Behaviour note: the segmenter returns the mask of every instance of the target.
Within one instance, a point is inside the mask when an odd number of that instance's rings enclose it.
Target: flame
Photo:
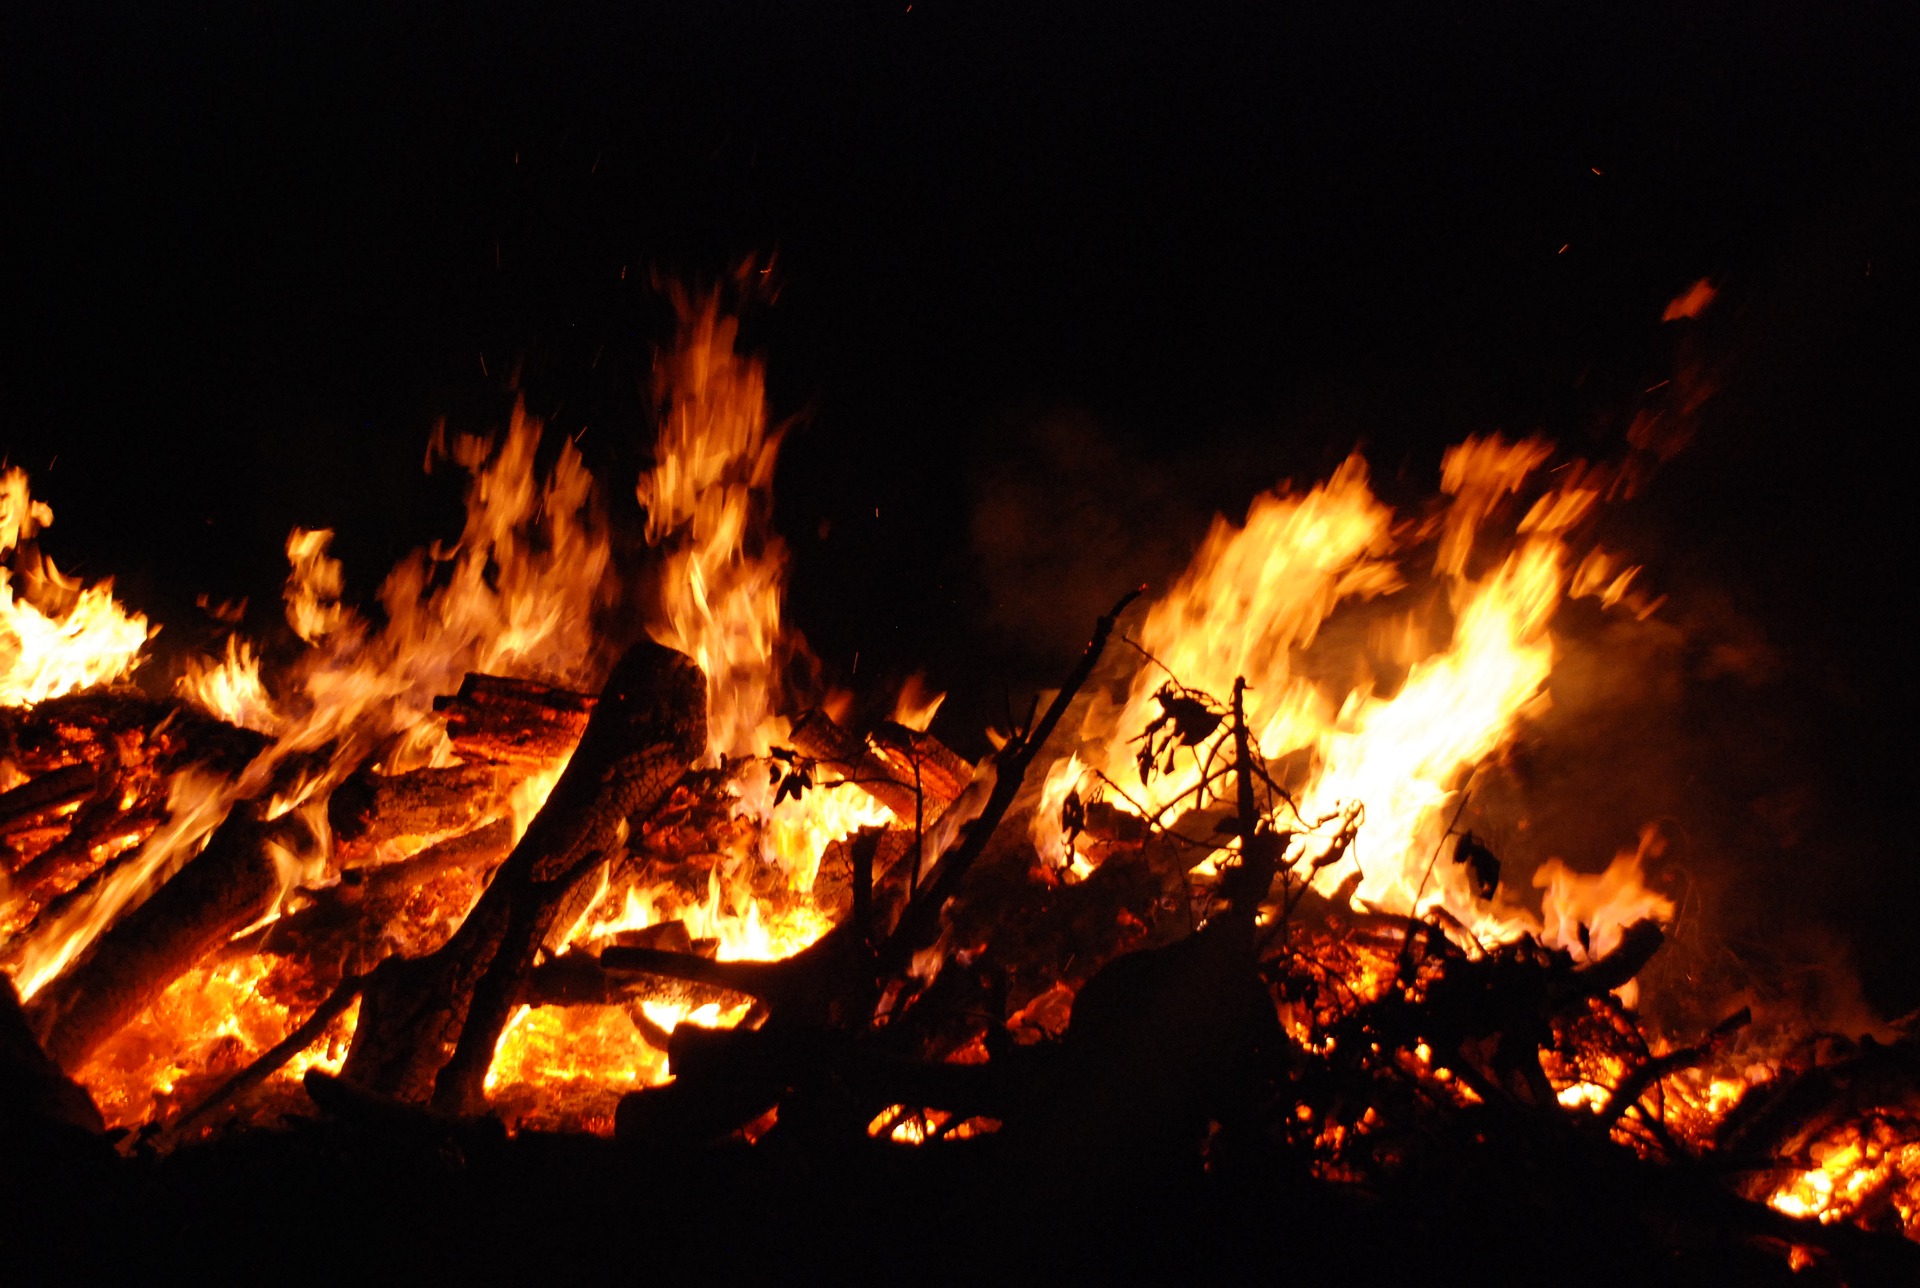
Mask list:
[[[927,684],[924,674],[916,672],[908,677],[896,699],[892,720],[903,727],[919,732],[926,732],[946,697],[944,692],[932,690]]]
[[[27,474],[16,466],[0,472],[0,558],[11,557],[12,567],[0,567],[0,706],[28,705],[127,676],[137,664],[150,632],[144,615],[128,612],[113,598],[111,578],[89,586],[66,576],[32,544],[36,531],[53,523],[52,508],[30,497]]]
[[[36,927],[20,958],[18,985],[30,997],[130,906],[190,859],[237,801],[273,792],[269,814],[300,820],[306,841],[279,827],[272,854],[284,888],[266,924],[297,889],[327,885],[334,877],[325,803],[335,784],[366,762],[386,772],[451,761],[451,750],[431,703],[474,671],[593,689],[602,660],[593,617],[610,601],[610,543],[592,483],[573,445],[564,441],[544,477],[534,467],[542,427],[520,407],[500,441],[435,432],[427,467],[447,458],[469,475],[466,522],[458,541],[410,555],[379,588],[380,617],[369,618],[345,601],[346,577],[327,529],[294,529],[287,541],[286,618],[307,651],[269,670],[249,640],[230,636],[221,657],[189,660],[176,686],[185,698],[220,718],[270,735],[272,744],[232,779],[186,770],[169,784],[170,818],[92,894],[52,923]],[[761,363],[734,352],[735,324],[711,301],[683,306],[681,339],[658,365],[662,423],[657,463],[637,488],[663,562],[654,634],[691,655],[709,675],[710,758],[757,756],[787,735],[776,705],[784,549],[766,528],[778,432],[769,428]],[[783,799],[764,760],[737,761],[730,790],[741,826],[707,868],[703,897],[670,880],[596,900],[573,929],[572,942],[585,947],[616,933],[678,919],[726,959],[786,957],[817,940],[832,920],[812,897],[823,854],[856,829],[894,823],[891,813],[851,785],[823,782]],[[503,1037],[488,1085],[578,1103],[588,1080],[604,1087],[660,1080],[665,1067],[627,1017],[559,1008],[522,1012]],[[241,1031],[177,1002],[159,1003],[136,1025],[154,1041],[170,1028],[184,1067],[255,1052],[284,1035],[263,1021]],[[475,892],[456,881],[391,935],[415,951],[443,936]],[[564,757],[517,782],[506,805],[518,838],[565,771]],[[0,523],[17,541],[52,517],[26,497],[23,477],[10,483]],[[737,1023],[745,1009],[653,1007],[652,1024]],[[93,1077],[103,1087],[128,1071],[103,1054]],[[913,717],[923,723],[939,701],[921,694]],[[154,1082],[157,1066],[122,1052]]]
[[[1074,753],[1089,767],[1084,775],[1065,757],[1049,768],[1035,825],[1039,849],[1063,867],[1075,862],[1058,837],[1057,807],[1076,786],[1111,795],[1117,805],[1170,825],[1198,805],[1204,758],[1177,750],[1145,778],[1135,764],[1141,732],[1162,713],[1161,693],[1170,677],[1189,690],[1224,696],[1245,676],[1248,726],[1264,759],[1303,755],[1311,771],[1295,792],[1298,817],[1288,855],[1326,896],[1353,878],[1355,903],[1409,913],[1441,905],[1477,935],[1505,939],[1540,927],[1507,899],[1486,900],[1459,865],[1433,862],[1447,826],[1446,811],[1475,767],[1509,743],[1529,715],[1544,709],[1554,651],[1547,624],[1574,584],[1568,538],[1600,496],[1578,468],[1538,498],[1517,523],[1512,548],[1489,571],[1475,576],[1474,557],[1481,530],[1552,456],[1544,441],[1470,438],[1445,454],[1440,484],[1452,501],[1438,525],[1433,572],[1450,611],[1377,624],[1372,636],[1388,660],[1407,665],[1403,681],[1389,694],[1368,673],[1344,692],[1300,672],[1320,627],[1344,604],[1399,592],[1409,583],[1391,557],[1408,536],[1435,531],[1402,524],[1371,493],[1363,460],[1352,456],[1323,484],[1300,496],[1269,492],[1255,499],[1242,526],[1218,519],[1189,569],[1148,612],[1138,639],[1145,658],[1122,707],[1093,702]],[[1638,865],[1617,865],[1598,886],[1580,886],[1584,919],[1602,915],[1589,896],[1605,891],[1615,926],[1637,913],[1671,916],[1671,903],[1643,890]],[[1633,573],[1609,562],[1588,564],[1581,590],[1619,601]],[[1576,887],[1565,880],[1551,891],[1565,921]],[[1443,629],[1449,638],[1437,651],[1422,642]]]
[[[656,366],[656,393],[662,412],[655,467],[638,482],[637,498],[646,511],[646,540],[665,551],[659,614],[649,625],[655,639],[692,657],[708,678],[710,757],[761,755],[785,731],[775,717],[774,649],[778,636],[786,554],[784,545],[768,531],[772,474],[782,434],[769,426],[762,363],[736,353],[736,322],[721,315],[716,298],[694,305],[681,298],[680,341]]]
[[[261,678],[261,661],[250,642],[238,636],[228,636],[224,658],[217,661],[204,657],[189,657],[175,689],[183,697],[227,723],[272,735],[284,724]]]
[[[1644,886],[1644,865],[1647,858],[1659,856],[1665,846],[1656,826],[1644,826],[1637,848],[1621,852],[1603,873],[1590,875],[1576,872],[1557,859],[1550,859],[1534,873],[1533,884],[1544,889],[1541,942],[1569,952],[1577,961],[1603,957],[1617,946],[1626,928],[1641,920],[1672,921],[1675,909],[1671,900]]]

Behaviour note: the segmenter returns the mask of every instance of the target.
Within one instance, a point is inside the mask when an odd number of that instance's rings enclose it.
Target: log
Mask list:
[[[535,682],[469,673],[457,694],[436,699],[435,708],[446,716],[448,736],[462,759],[520,766],[526,769],[548,768],[572,751],[583,735],[596,702],[595,697]]]
[[[15,891],[38,905],[73,888],[98,866],[93,850],[116,839],[145,834],[166,818],[167,806],[163,793],[153,792],[128,804],[124,796],[123,776],[116,773],[96,778],[95,787],[70,820],[67,834],[18,867],[13,877]]]
[[[488,873],[507,858],[513,847],[512,821],[501,817],[463,834],[439,842],[404,860],[357,869],[364,887],[364,897],[370,902],[390,903],[404,898],[426,881],[447,872],[458,870],[473,870]]]
[[[615,966],[586,952],[574,951],[561,954],[529,969],[525,976],[519,1001],[531,1006],[614,1005],[652,1001],[693,1007],[709,1003],[731,1006],[744,1000],[741,993],[713,983],[696,982],[663,974]]]
[[[329,800],[328,815],[338,846],[338,858],[343,866],[356,866],[384,843],[406,837],[438,836],[471,830],[487,818],[502,813],[513,786],[526,775],[494,762],[417,769],[396,776],[357,772],[340,785]]]
[[[230,942],[223,951],[229,960],[264,952],[306,963],[322,979],[359,971],[375,959],[389,920],[423,884],[451,871],[467,871],[481,882],[506,858],[512,847],[511,822],[502,818],[467,833],[442,841],[407,859],[371,867],[347,869],[337,885],[307,892],[311,901],[254,932]]]
[[[507,1143],[506,1129],[497,1117],[460,1117],[369,1091],[344,1078],[331,1076],[318,1069],[310,1069],[303,1075],[303,1086],[316,1105],[331,1115],[388,1139],[409,1140],[435,1147],[454,1147],[461,1155],[501,1150]]]
[[[77,1071],[98,1047],[153,1002],[179,976],[271,909],[281,890],[280,876],[266,846],[266,829],[258,804],[243,803],[217,828],[205,849],[148,899],[98,937],[65,972],[45,986],[27,1006],[28,1017],[48,1053],[67,1071]]]
[[[877,726],[868,739],[871,752],[889,771],[893,778],[904,785],[918,783],[926,802],[929,816],[946,808],[972,780],[975,767],[931,734],[913,730],[889,721]]]
[[[35,1038],[11,978],[0,974],[0,1137],[8,1137],[22,1120],[64,1124],[97,1134],[104,1131],[103,1119],[86,1090],[66,1075]]]
[[[930,735],[885,724],[867,739],[837,724],[826,712],[816,709],[801,716],[791,729],[790,742],[797,751],[839,772],[892,811],[904,825],[911,827],[916,817],[916,802],[923,822],[929,826],[972,780],[973,767]],[[917,803],[914,764],[918,760],[920,773]]]
[[[8,937],[5,950],[0,951],[0,964],[12,964],[15,955],[44,920],[61,918],[67,908],[91,895],[167,817],[166,801],[157,797],[140,803],[124,813],[112,812],[83,822],[76,820],[75,831],[23,864],[15,877],[15,901],[0,922],[0,928]],[[124,841],[119,853],[97,865],[92,852],[97,846]]]
[[[95,764],[112,754],[116,738],[133,737],[164,774],[193,761],[203,761],[237,772],[272,741],[260,733],[229,725],[178,699],[153,699],[132,686],[99,687],[47,700],[29,708],[0,708],[0,751],[28,774],[39,775],[81,760]]]
[[[410,1103],[429,1099],[442,1111],[466,1114],[484,1104],[484,1080],[499,1037],[522,989],[522,977],[556,926],[578,913],[599,865],[624,848],[629,816],[645,816],[657,809],[705,746],[705,683],[697,666],[670,649],[647,641],[632,648],[615,669],[569,764],[547,802],[454,936],[436,952],[403,964],[370,984],[342,1078],[369,1091]]]

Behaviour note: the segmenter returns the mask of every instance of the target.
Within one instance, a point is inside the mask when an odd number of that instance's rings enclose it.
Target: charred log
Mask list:
[[[383,843],[399,838],[439,836],[470,831],[486,819],[504,812],[509,792],[524,774],[509,771],[489,762],[438,768],[424,768],[393,776],[358,772],[335,790],[327,806],[342,865],[355,867]]]
[[[795,724],[789,737],[795,749],[854,782],[910,827],[917,816],[929,826],[960,794],[972,777],[973,767],[929,734],[916,732],[888,722],[864,737],[837,724],[825,711],[815,710],[804,714]]]
[[[435,706],[446,718],[448,735],[458,753],[466,760],[494,762],[534,769],[551,766],[579,743],[596,703],[596,697],[525,680],[469,674],[457,694],[436,700]]]
[[[10,977],[0,977],[0,1139],[13,1135],[24,1123],[56,1123],[98,1134],[105,1129],[99,1112],[86,1090],[67,1076],[43,1048],[34,1034]]]
[[[648,814],[662,803],[705,744],[704,678],[686,657],[645,642],[628,652],[609,680],[570,764],[539,814],[452,939],[433,954],[406,963],[369,987],[343,1078],[376,1094],[416,1103],[430,1096],[441,1110],[468,1112],[484,1103],[483,1083],[494,1049],[536,953],[570,909],[577,914],[585,880],[625,845],[629,817]]]
[[[23,826],[32,826],[63,807],[77,804],[93,794],[99,775],[93,766],[81,763],[53,769],[0,795],[0,833],[9,833]]]
[[[271,909],[281,890],[280,876],[266,845],[266,830],[256,806],[242,803],[217,830],[204,850],[147,900],[104,932],[70,967],[32,999],[26,1013],[50,1055],[68,1070],[77,1069],[98,1046],[146,1007],[179,976]]]

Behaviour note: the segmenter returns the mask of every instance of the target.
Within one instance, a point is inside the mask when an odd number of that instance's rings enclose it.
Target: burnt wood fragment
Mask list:
[[[78,763],[51,770],[0,794],[0,833],[9,833],[21,826],[32,826],[62,807],[79,803],[91,796],[98,780],[98,772],[91,764]]]

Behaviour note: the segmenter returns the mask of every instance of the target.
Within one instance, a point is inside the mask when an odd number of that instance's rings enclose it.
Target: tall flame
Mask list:
[[[769,530],[772,473],[782,433],[769,425],[762,363],[736,352],[737,325],[711,296],[696,305],[680,298],[681,324],[677,346],[660,358],[655,375],[661,418],[655,466],[638,484],[637,497],[646,511],[647,541],[665,550],[660,615],[649,624],[655,639],[694,658],[708,678],[710,757],[762,755],[781,732],[775,715],[774,650],[778,638],[786,547]]]
[[[1438,526],[1434,573],[1445,589],[1451,621],[1406,621],[1398,647],[1409,665],[1397,690],[1384,694],[1369,677],[1342,693],[1297,671],[1321,627],[1343,602],[1394,593],[1408,583],[1391,557],[1404,536],[1434,530],[1395,526],[1393,513],[1372,495],[1362,459],[1350,457],[1327,482],[1299,496],[1270,492],[1254,499],[1243,526],[1218,519],[1188,570],[1149,611],[1138,635],[1144,663],[1121,707],[1095,702],[1082,732],[1086,743],[1051,767],[1041,797],[1056,808],[1078,784],[1101,780],[1117,789],[1118,804],[1170,823],[1193,807],[1204,770],[1198,757],[1176,755],[1144,780],[1132,764],[1139,735],[1162,710],[1158,695],[1170,676],[1189,689],[1223,695],[1245,676],[1249,727],[1264,759],[1303,754],[1311,770],[1297,793],[1291,859],[1309,864],[1314,887],[1328,896],[1351,881],[1358,902],[1401,912],[1442,905],[1478,933],[1502,937],[1538,926],[1512,906],[1476,894],[1467,872],[1432,860],[1446,827],[1444,813],[1472,769],[1508,742],[1527,713],[1541,709],[1554,654],[1547,625],[1571,586],[1568,535],[1598,497],[1579,474],[1541,496],[1516,527],[1520,539],[1491,571],[1474,578],[1472,556],[1481,526],[1552,456],[1545,442],[1469,437],[1443,459],[1442,490],[1453,499]],[[1619,599],[1630,576],[1596,554],[1580,591]],[[1672,909],[1656,896],[1643,897],[1637,862],[1607,887],[1644,910]],[[1077,863],[1044,816],[1036,821],[1036,840],[1064,868]],[[1435,652],[1418,648],[1430,632],[1450,626],[1450,640]],[[1548,895],[1565,904],[1573,889],[1561,882]]]

